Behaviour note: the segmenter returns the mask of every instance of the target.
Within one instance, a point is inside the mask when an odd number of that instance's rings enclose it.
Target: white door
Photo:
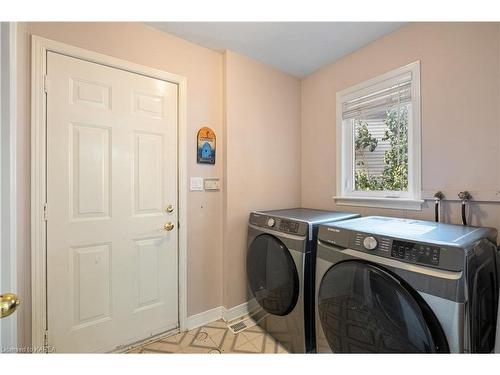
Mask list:
[[[178,88],[175,84],[55,53],[47,52],[47,286],[48,342],[58,352],[94,352],[111,351],[121,346],[178,327],[177,142],[177,114]],[[173,205],[173,212],[167,212],[167,205]],[[173,224],[173,229],[163,227],[169,222]]]

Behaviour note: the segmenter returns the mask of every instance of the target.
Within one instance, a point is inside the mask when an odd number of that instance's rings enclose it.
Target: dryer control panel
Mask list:
[[[307,223],[299,221],[288,219],[282,218],[277,216],[273,216],[257,213],[251,213],[250,218],[250,224],[269,229],[285,233],[302,236],[306,235],[308,231],[308,227]]]
[[[294,234],[298,233],[299,226],[299,222],[294,221],[285,219],[281,219],[279,227],[280,230],[285,232],[294,233]]]

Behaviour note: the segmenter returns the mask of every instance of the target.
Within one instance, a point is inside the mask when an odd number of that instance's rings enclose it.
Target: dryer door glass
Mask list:
[[[382,268],[372,264],[358,261],[346,261],[332,266],[325,274],[321,282],[318,297],[318,304],[321,326],[331,349],[335,353],[428,353],[440,351],[439,345],[434,338],[431,330],[436,328],[428,323],[427,309],[422,305],[426,303],[398,279]]]
[[[292,257],[286,246],[277,238],[268,234],[262,234],[255,238],[248,250],[246,265],[247,276],[249,287],[253,295],[262,308],[269,313],[281,316],[286,315],[292,311],[297,302],[299,287],[298,275],[296,267]]]

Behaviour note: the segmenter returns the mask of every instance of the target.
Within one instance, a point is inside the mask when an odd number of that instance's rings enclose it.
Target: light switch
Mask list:
[[[219,178],[215,178],[215,177],[213,178],[205,178],[204,185],[205,190],[220,190],[220,186],[221,187]]]
[[[190,191],[203,191],[203,177],[191,177],[190,180]]]

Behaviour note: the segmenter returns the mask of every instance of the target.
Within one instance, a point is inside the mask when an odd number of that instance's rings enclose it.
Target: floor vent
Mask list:
[[[239,321],[228,322],[228,327],[231,331],[232,333],[236,334],[256,325],[255,321],[254,321],[248,316],[245,317],[238,320]]]

